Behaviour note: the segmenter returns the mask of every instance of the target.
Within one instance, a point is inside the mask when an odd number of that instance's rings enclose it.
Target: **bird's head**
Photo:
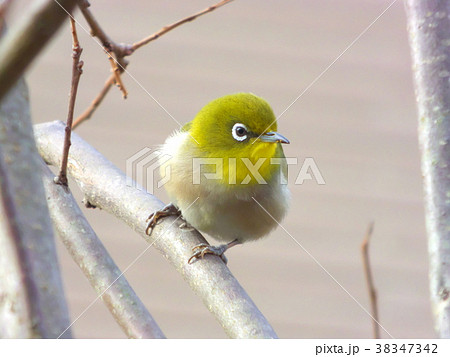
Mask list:
[[[277,125],[276,118],[269,104],[258,96],[248,93],[240,93],[224,96],[214,100],[201,109],[187,129],[188,129],[199,157],[210,158],[223,158],[223,182],[228,184],[235,180],[238,185],[242,183],[248,185],[259,183],[252,170],[256,168],[258,172],[265,181],[270,180],[274,172],[279,169],[279,165],[271,164],[271,158],[284,158],[284,154],[280,144],[290,142],[286,138],[277,132]],[[234,178],[232,171],[237,172]]]

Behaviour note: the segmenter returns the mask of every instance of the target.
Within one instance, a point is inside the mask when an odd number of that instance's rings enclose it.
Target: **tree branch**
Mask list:
[[[155,227],[151,237],[145,234],[146,220],[150,213],[162,208],[164,204],[155,197],[131,185],[127,177],[87,143],[74,133],[72,139],[73,144],[69,156],[68,172],[78,184],[90,203],[111,213],[125,222],[164,255],[202,299],[204,303],[215,316],[230,337],[243,338],[276,338],[275,332],[220,258],[215,256],[208,256],[194,264],[188,264],[188,260],[192,253],[192,246],[207,241],[196,231],[187,232],[179,229],[177,218],[168,217]],[[58,166],[60,162],[59,149],[63,141],[64,128],[61,122],[35,125],[35,133],[41,155],[45,161]]]
[[[435,318],[436,328],[441,338],[450,338],[450,179],[450,81],[450,21],[448,17],[450,13],[450,2],[435,0],[424,1],[416,0],[407,0],[408,27],[413,63],[415,84],[419,118],[419,138],[421,154],[425,196],[426,223],[428,235],[428,242],[430,261],[430,277],[431,297]]]
[[[70,92],[68,113],[65,131],[65,136],[60,171],[58,177],[54,178],[56,183],[68,187],[67,172],[67,163],[69,151],[71,143],[71,135],[74,110],[79,81],[82,71],[83,61],[80,61],[80,57],[83,49],[80,47],[76,30],[76,25],[74,19],[70,16],[71,29],[73,42],[72,47],[72,54],[73,60],[72,73],[71,88]]]
[[[100,92],[94,99],[89,106],[82,114],[77,117],[72,126],[72,129],[74,129],[80,125],[80,124],[86,120],[90,119],[90,118],[97,108],[101,103],[109,91],[111,87],[115,80],[115,78],[114,74],[111,74],[111,75],[106,81],[101,91]]]
[[[61,25],[67,14],[61,7],[62,6],[68,11],[72,10],[76,4],[76,0],[59,0],[60,5],[53,0],[48,0],[44,2],[40,1],[35,1],[21,17],[21,19],[18,23],[11,26],[0,43],[0,101],[13,86],[22,75],[26,69]]]
[[[79,0],[79,5],[86,20],[90,26],[92,36],[98,37],[106,49],[111,49],[106,52],[113,52],[116,56],[115,60],[118,65],[114,70],[112,74],[105,83],[102,89],[89,106],[81,115],[76,118],[73,129],[86,120],[90,118],[108,92],[112,84],[116,82],[122,90],[124,98],[127,98],[127,93],[120,78],[120,73],[124,71],[128,63],[124,61],[124,57],[133,54],[136,50],[152,41],[157,39],[163,35],[183,24],[194,20],[199,17],[213,11],[222,6],[234,0],[224,0],[199,12],[164,27],[155,33],[133,44],[118,44],[110,39],[110,38],[103,30],[92,14],[89,9],[90,5],[87,0]],[[118,67],[120,71],[116,71]],[[119,77],[118,81],[116,77]]]
[[[132,54],[131,45],[121,43],[117,43],[112,40],[102,28],[90,10],[90,3],[86,0],[78,0],[79,7],[91,30],[91,36],[96,37],[101,41],[103,48],[109,59],[112,70],[113,81],[107,80],[105,85],[110,86],[115,82],[122,92],[123,98],[126,99],[128,94],[124,86],[121,78],[121,74],[129,63],[123,59],[126,56]],[[97,99],[101,93],[104,97],[108,92],[109,88],[106,91],[105,86],[96,98]],[[98,104],[94,106],[91,104],[92,111],[89,117],[101,101],[102,101],[102,97],[98,100]],[[76,121],[78,126],[83,120],[79,116]]]
[[[132,53],[130,49],[130,45],[124,44],[119,44],[113,41],[102,28],[89,9],[90,5],[89,1],[85,0],[78,0],[78,4],[81,11],[86,20],[90,27],[91,31],[91,35],[98,38],[107,52],[113,52],[119,58],[126,56]]]
[[[58,234],[71,256],[86,276],[93,287],[120,326],[129,338],[166,338],[162,332],[111,257],[89,224],[70,192],[62,187],[54,184],[52,171],[42,162],[43,180],[52,221]]]
[[[131,53],[143,46],[167,33],[181,25],[185,23],[193,21],[199,17],[204,15],[215,10],[220,7],[226,5],[234,0],[223,0],[218,3],[207,8],[201,11],[162,28],[155,33],[131,45],[130,49]]]
[[[56,338],[69,324],[69,316],[65,300],[53,236],[53,231],[45,199],[45,194],[40,173],[40,159],[36,150],[31,123],[27,88],[22,78],[9,92],[0,105],[0,144],[4,166],[0,179],[3,187],[3,212],[5,216],[1,215],[1,220],[10,219],[9,235],[0,234],[0,267],[0,337],[19,338],[37,337],[42,338]],[[22,304],[27,301],[26,315]],[[70,337],[69,329],[62,337]],[[14,238],[9,243],[4,240]]]
[[[0,147],[0,249],[1,253],[0,260],[0,338],[28,338],[39,334],[32,330],[32,309],[33,283],[26,271],[26,268],[23,262],[25,258],[23,252],[18,243],[20,242],[19,223],[19,219],[13,197],[13,189],[10,181],[8,177],[8,170],[3,158],[3,154]]]
[[[127,99],[128,93],[125,87],[121,78],[121,74],[123,71],[123,69],[121,69],[125,67],[119,68],[119,62],[114,58],[110,52],[107,52],[109,63],[110,61],[112,76],[114,78],[114,82],[122,93],[123,99]]]
[[[368,227],[365,237],[361,246],[363,265],[367,284],[367,288],[369,293],[369,297],[371,305],[372,324],[373,328],[374,338],[379,339],[380,337],[380,329],[378,313],[377,296],[372,274],[369,253],[369,246],[370,240],[372,236],[374,223],[372,221]]]

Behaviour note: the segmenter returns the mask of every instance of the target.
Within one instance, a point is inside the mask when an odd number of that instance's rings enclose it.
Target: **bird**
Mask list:
[[[207,254],[218,255],[226,263],[225,251],[234,246],[264,237],[277,227],[288,211],[290,199],[290,192],[287,183],[287,164],[282,144],[289,144],[289,139],[277,132],[277,119],[267,101],[251,93],[234,93],[213,100],[203,107],[194,118],[180,129],[171,134],[160,148],[160,157],[165,157],[160,162],[160,172],[163,177],[169,168],[170,176],[164,186],[171,202],[161,210],[154,212],[148,217],[146,231],[149,235],[159,219],[171,215],[179,215],[192,227],[211,236],[218,241],[227,243],[216,246],[202,243],[193,247],[188,263],[201,259]]]

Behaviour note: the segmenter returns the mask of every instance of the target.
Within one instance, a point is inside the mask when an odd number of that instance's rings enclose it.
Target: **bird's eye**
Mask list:
[[[234,139],[238,141],[243,141],[247,139],[248,130],[247,129],[245,125],[240,123],[235,123],[232,129],[232,134]]]

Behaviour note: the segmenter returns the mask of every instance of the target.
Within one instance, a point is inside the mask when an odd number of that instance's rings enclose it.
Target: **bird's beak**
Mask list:
[[[273,143],[279,143],[288,144],[290,143],[288,139],[282,135],[277,132],[268,132],[260,136],[260,140],[264,142]]]

